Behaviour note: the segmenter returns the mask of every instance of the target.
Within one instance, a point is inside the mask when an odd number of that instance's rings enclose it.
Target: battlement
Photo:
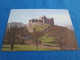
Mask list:
[[[38,23],[43,23],[47,24],[54,25],[54,19],[53,18],[49,18],[45,17],[45,14],[44,16],[39,18],[40,19],[33,19],[29,20],[29,24],[32,25],[34,24],[32,23],[40,22]]]

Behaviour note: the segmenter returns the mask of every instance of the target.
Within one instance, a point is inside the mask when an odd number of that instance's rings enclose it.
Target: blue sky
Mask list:
[[[28,23],[30,19],[34,18],[38,18],[45,15],[46,17],[50,18],[54,18],[55,25],[65,26],[66,25],[72,25],[69,13],[67,9],[12,9],[10,13],[9,20],[8,18],[8,23],[13,22],[21,22],[25,24],[27,24]]]

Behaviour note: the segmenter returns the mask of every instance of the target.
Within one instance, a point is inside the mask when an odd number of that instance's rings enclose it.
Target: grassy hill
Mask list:
[[[34,25],[30,27],[36,28],[34,29],[37,31],[43,31],[46,27],[47,29],[48,25]]]

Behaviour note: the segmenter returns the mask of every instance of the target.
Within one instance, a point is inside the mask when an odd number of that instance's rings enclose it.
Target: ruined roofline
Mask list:
[[[44,16],[38,19],[34,19],[34,18],[30,20],[29,21],[30,24],[37,22],[45,23],[49,24],[54,25],[54,19],[52,18],[48,18]]]
[[[29,20],[44,20],[42,18],[47,18],[45,20],[52,20],[53,19],[54,21],[54,18],[48,18],[44,15],[45,16],[42,16],[38,18],[33,18]]]

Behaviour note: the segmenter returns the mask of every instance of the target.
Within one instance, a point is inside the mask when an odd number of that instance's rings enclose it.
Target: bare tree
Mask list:
[[[21,43],[25,44],[24,43],[26,34],[29,34],[28,30],[25,26],[23,27],[18,28],[17,37],[18,35],[19,40],[23,41]]]
[[[43,43],[38,39],[42,36],[43,33],[40,31],[34,31],[32,35],[32,39],[34,44],[36,45],[37,49],[39,48],[39,44]]]
[[[16,33],[16,27],[17,29],[16,25],[15,27],[11,26],[13,27],[10,27],[10,34],[11,46],[11,50],[13,50],[13,47],[15,43]]]

